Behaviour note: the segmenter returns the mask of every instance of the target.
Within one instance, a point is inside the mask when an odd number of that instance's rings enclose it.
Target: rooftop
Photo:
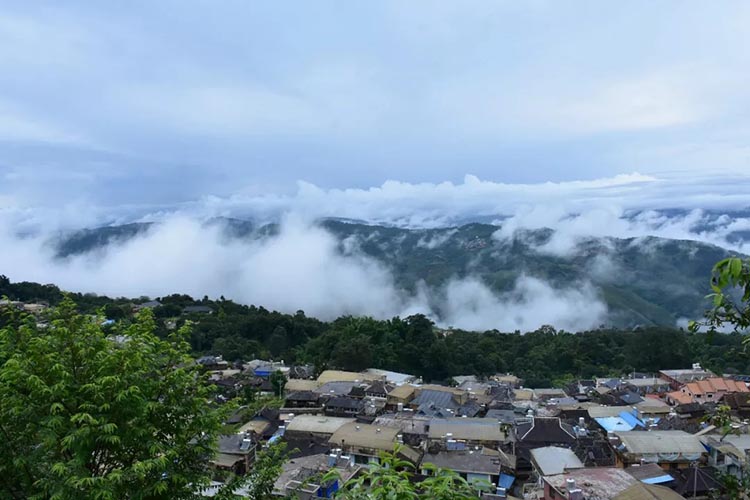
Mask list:
[[[694,460],[698,458],[706,451],[698,437],[683,431],[672,430],[672,431],[626,432],[615,432],[616,436],[620,438],[625,452],[637,455],[675,455],[671,461],[684,460]]]
[[[546,476],[560,474],[567,470],[584,468],[584,464],[580,460],[573,451],[567,448],[550,446],[533,449],[530,453],[540,475]]]
[[[320,375],[317,380],[320,385],[330,382],[355,382],[372,381],[380,378],[381,377],[361,373],[333,370],[325,370]]]
[[[407,374],[384,370],[369,368],[361,373],[366,377],[371,377],[385,379],[387,382],[399,385],[411,382],[417,379],[414,375]]]
[[[594,467],[590,468],[576,469],[552,476],[544,476],[544,481],[548,483],[561,493],[567,494],[567,479],[573,479],[577,488],[582,489],[585,500],[611,500],[614,496],[623,492],[633,485],[639,483],[636,479],[622,469],[609,467]]]
[[[286,425],[286,432],[309,432],[321,434],[332,434],[342,426],[356,420],[352,418],[328,417],[315,415],[297,415]]]
[[[505,433],[501,431],[499,423],[491,419],[477,418],[451,418],[447,419],[433,419],[430,423],[429,431],[428,435],[430,439],[443,439],[450,433],[453,439],[472,441],[496,441],[501,442],[506,439]]]
[[[378,427],[374,425],[362,424],[352,422],[344,425],[337,429],[329,440],[329,443],[336,446],[342,445],[374,449],[386,451],[392,451],[396,443],[396,438],[400,431],[399,429],[388,427]]]
[[[458,472],[499,475],[501,467],[501,461],[497,452],[490,450],[480,449],[480,450],[441,451],[437,453],[426,453],[423,457],[422,464],[429,463],[441,468],[448,469]]]

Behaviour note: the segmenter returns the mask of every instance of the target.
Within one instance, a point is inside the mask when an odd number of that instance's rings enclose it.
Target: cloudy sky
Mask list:
[[[354,201],[400,188],[401,201],[422,189],[437,197],[448,182],[454,190],[475,186],[531,186],[544,194],[547,181],[570,187],[570,181],[626,178],[655,185],[711,186],[708,194],[714,201],[746,181],[750,171],[750,4],[743,2],[462,1],[328,2],[168,1],[117,2],[0,2],[0,210],[45,207],[80,214],[82,206],[155,210],[186,203],[235,205],[243,200],[349,193]],[[664,204],[664,196],[652,193],[650,198]],[[679,205],[680,192],[669,194]]]

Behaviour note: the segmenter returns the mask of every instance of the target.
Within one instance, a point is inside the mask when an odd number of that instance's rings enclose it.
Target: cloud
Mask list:
[[[285,218],[278,235],[256,240],[226,240],[219,225],[205,225],[191,218],[175,217],[151,227],[147,232],[125,242],[110,245],[95,252],[62,259],[57,258],[45,235],[22,238],[3,227],[0,233],[0,261],[14,263],[7,271],[11,279],[54,283],[68,290],[131,297],[187,293],[196,297],[221,295],[242,302],[288,312],[299,310],[323,319],[332,319],[341,315],[368,315],[383,319],[423,312],[442,324],[467,329],[531,330],[547,323],[571,330],[595,327],[606,319],[606,307],[587,284],[558,290],[537,279],[521,276],[512,292],[498,296],[477,278],[453,278],[441,289],[429,289],[423,284],[416,284],[416,292],[409,293],[397,286],[390,270],[383,264],[365,255],[352,245],[342,254],[337,240],[325,230],[298,217]]]
[[[592,286],[584,283],[564,289],[555,289],[543,281],[532,277],[520,276],[516,282],[513,290],[509,293],[499,296],[495,294],[484,284],[476,279],[453,280],[446,286],[445,311],[444,318],[446,323],[470,330],[483,330],[495,328],[504,331],[529,331],[544,325],[551,325],[559,329],[574,331],[595,328],[606,322],[607,308]]]

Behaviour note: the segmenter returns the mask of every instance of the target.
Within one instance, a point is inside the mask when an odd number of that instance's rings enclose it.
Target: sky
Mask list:
[[[508,193],[537,193],[545,199],[552,184],[558,198],[596,201],[603,197],[619,206],[670,205],[706,208],[750,205],[741,193],[750,183],[750,30],[750,4],[742,1],[711,2],[481,1],[284,2],[230,1],[34,2],[0,1],[0,211],[73,219],[81,225],[98,222],[103,212],[110,220],[174,210],[251,211],[260,204],[323,206],[325,214],[372,217],[391,206],[404,207],[398,217],[456,199],[462,211],[499,212]],[[538,200],[518,195],[520,206]],[[624,191],[622,178],[633,181]]]

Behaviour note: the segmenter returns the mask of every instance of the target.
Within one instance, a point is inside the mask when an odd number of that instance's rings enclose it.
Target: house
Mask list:
[[[327,382],[312,391],[322,396],[327,396],[331,397],[340,396],[345,396],[349,395],[354,387],[359,385],[359,382],[345,381],[334,381],[330,382]]]
[[[523,382],[523,380],[516,376],[509,373],[507,374],[497,374],[492,377],[491,376],[492,380],[505,384],[506,384],[512,388],[519,388]]]
[[[430,471],[424,464],[430,464],[439,468],[453,471],[469,482],[488,487],[499,484],[502,470],[502,464],[498,451],[484,448],[477,450],[473,449],[465,450],[443,450],[433,453],[427,451],[422,458],[421,473],[426,476],[430,475]]]
[[[388,395],[394,388],[394,386],[383,381],[375,381],[369,385],[364,388],[364,392],[365,396],[370,397],[382,398],[386,399]]]
[[[387,407],[396,409],[400,405],[402,408],[412,400],[416,391],[416,386],[407,384],[405,385],[397,386],[387,394]]]
[[[143,303],[135,305],[133,308],[134,311],[140,311],[144,309],[153,309],[162,305],[159,301],[155,300],[144,302]]]
[[[746,472],[750,471],[748,460],[750,456],[750,435],[746,434],[741,435],[729,434],[723,437],[716,435],[704,435],[699,438],[704,445],[708,450],[708,464],[715,468],[722,473],[733,475],[740,479]]]
[[[734,393],[750,393],[750,390],[744,382],[734,380],[729,378],[710,377],[705,379],[687,383],[677,391],[667,393],[667,400],[675,404],[698,403],[703,404],[721,401],[727,394]]]
[[[314,377],[315,368],[314,365],[307,364],[309,365],[295,365],[291,366],[288,375],[290,379],[303,379],[312,380]]]
[[[224,370],[229,367],[229,363],[223,360],[222,356],[215,356],[207,355],[199,358],[195,361],[207,370]]]
[[[426,405],[436,408],[447,410],[454,412],[459,408],[460,404],[454,399],[454,395],[450,392],[446,391],[427,389],[417,390],[417,395],[409,404],[410,407],[417,410]]]
[[[552,446],[535,448],[530,451],[532,465],[536,474],[540,477],[561,474],[568,470],[584,468],[584,465],[571,449]]]
[[[650,377],[646,378],[640,378],[628,379],[621,382],[632,391],[644,396],[648,394],[664,394],[670,390],[670,383],[665,379],[654,377]]]
[[[334,370],[324,370],[319,376],[317,380],[320,385],[323,385],[330,382],[361,382],[379,380],[381,377],[354,372]]]
[[[319,407],[319,395],[311,391],[294,391],[285,395],[285,407],[290,408],[314,408]]]
[[[703,380],[710,377],[715,377],[715,375],[711,372],[702,368],[699,363],[694,363],[691,369],[662,370],[659,372],[659,376],[669,383],[670,387],[674,390],[678,390],[682,386],[687,383],[699,380]]]
[[[433,442],[442,442],[448,445],[454,444],[458,449],[470,446],[481,445],[496,449],[506,441],[507,435],[502,431],[499,422],[482,418],[435,418],[430,421],[428,431],[428,439]]]
[[[419,382],[419,378],[413,375],[400,373],[391,371],[371,368],[363,371],[362,374],[366,380],[382,380],[388,383],[388,384],[399,385],[409,384]]]
[[[342,426],[356,421],[352,418],[331,417],[315,415],[295,415],[286,425],[285,438],[322,437],[328,439]]]
[[[723,489],[722,483],[718,481],[710,469],[695,466],[690,467],[675,471],[676,479],[678,483],[674,490],[683,497],[694,498],[698,497],[703,498],[708,498],[709,494]]]
[[[551,446],[571,448],[576,442],[577,437],[572,427],[562,422],[558,417],[532,417],[517,421],[515,431],[515,452],[517,459],[517,472],[521,475],[529,475],[532,470],[530,450],[537,448]]]
[[[286,392],[305,391],[314,391],[320,387],[320,384],[316,380],[294,379],[290,379],[285,383],[284,389]]]
[[[184,307],[182,313],[185,314],[209,314],[213,313],[213,309],[210,307],[202,305],[193,305],[191,306]]]
[[[695,461],[706,460],[706,451],[698,437],[683,431],[676,430],[666,431],[655,430],[648,432],[614,432],[611,442],[616,453],[618,467],[625,467],[643,462],[659,464],[663,468],[675,469],[687,467]]]
[[[656,463],[644,463],[625,468],[625,471],[641,482],[647,484],[667,486],[672,487],[675,483],[674,477],[664,470]]]
[[[380,463],[380,452],[393,452],[397,444],[399,444],[398,437],[400,430],[396,428],[381,427],[353,422],[339,427],[333,434],[329,440],[329,444],[335,448],[340,448],[345,454],[352,455],[356,464],[365,465],[372,463]],[[418,464],[421,457],[418,451],[406,445],[400,445],[398,455],[414,464]]]
[[[326,400],[324,407],[325,416],[342,417],[356,417],[363,409],[363,400],[349,397],[333,397]]]
[[[239,475],[245,474],[250,468],[254,460],[257,442],[249,433],[241,433],[231,435],[221,436],[218,441],[218,452],[214,458],[210,462],[214,467],[232,472]]]
[[[545,402],[552,399],[559,399],[568,397],[564,390],[556,388],[540,388],[538,389],[533,389],[534,399],[541,402]]]
[[[569,470],[559,474],[542,477],[543,493],[542,500],[610,500],[625,491],[632,486],[640,482],[622,469],[610,467],[591,467]]]
[[[323,453],[294,458],[285,462],[282,466],[282,470],[275,482],[272,493],[273,496],[303,500],[322,498],[332,498],[339,489],[341,485],[358,475],[362,468],[353,463],[350,456],[342,455],[341,450],[333,450],[332,453]],[[327,482],[322,482],[320,478],[332,470],[336,471],[338,478]]]
[[[432,418],[417,416],[412,413],[400,413],[379,415],[372,424],[378,427],[390,427],[400,429],[403,442],[413,446],[419,446],[423,441],[427,439],[429,426]]]
[[[594,389],[597,385],[595,380],[589,379],[578,380],[577,386],[578,394],[588,394],[588,392]]]
[[[467,392],[460,389],[437,385],[429,384],[416,387],[415,394],[415,398],[408,404],[415,408],[425,402],[429,401],[434,403],[438,406],[446,407],[447,402],[452,400],[453,404],[457,407],[468,402],[470,396]]]
[[[614,500],[684,500],[685,497],[666,487],[657,485],[640,483],[636,483],[612,498]]]

